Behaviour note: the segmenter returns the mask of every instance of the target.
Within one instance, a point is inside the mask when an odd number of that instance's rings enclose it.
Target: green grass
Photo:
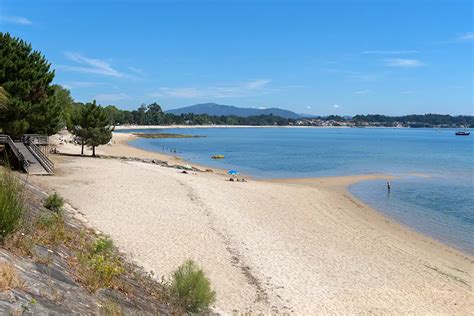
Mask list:
[[[4,169],[0,171],[0,243],[3,243],[6,237],[17,229],[21,223],[25,211],[24,192],[24,188],[10,170]]]
[[[45,246],[52,245],[56,246],[61,244],[65,244],[72,239],[71,233],[66,229],[62,213],[58,213],[54,213],[46,214],[42,214],[39,218],[37,222],[37,230],[35,235],[36,241]]]
[[[62,208],[64,204],[64,199],[56,193],[53,193],[47,197],[44,203],[44,207],[54,212],[56,212],[58,213],[62,211]]]
[[[173,273],[171,283],[169,289],[172,296],[176,299],[179,306],[189,313],[199,313],[205,311],[215,300],[215,293],[211,288],[210,282],[203,272],[192,260],[188,260]]]

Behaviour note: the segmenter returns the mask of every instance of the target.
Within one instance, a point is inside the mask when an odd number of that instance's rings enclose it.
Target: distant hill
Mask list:
[[[220,116],[224,115],[226,116],[233,115],[243,117],[262,115],[267,115],[271,114],[285,118],[292,118],[294,119],[304,117],[301,115],[291,111],[278,108],[268,108],[264,109],[248,108],[243,108],[234,106],[215,104],[217,103],[205,103],[203,104],[198,104],[190,106],[166,111],[168,113],[177,115],[189,113],[200,114],[204,114]]]

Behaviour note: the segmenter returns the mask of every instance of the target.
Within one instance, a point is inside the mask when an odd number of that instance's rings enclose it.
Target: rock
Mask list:
[[[87,223],[88,221],[82,214],[78,213],[77,213],[72,217],[75,219],[81,222],[82,223]]]
[[[77,213],[77,212],[70,204],[66,203],[63,206],[63,210],[66,212],[73,214]]]
[[[0,301],[2,301],[10,303],[15,303],[16,301],[16,299],[12,291],[9,290],[7,291],[0,292]]]

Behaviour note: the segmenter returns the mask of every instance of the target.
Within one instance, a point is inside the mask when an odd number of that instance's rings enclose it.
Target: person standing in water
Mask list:
[[[390,191],[391,189],[391,185],[389,181],[387,181],[387,190]]]

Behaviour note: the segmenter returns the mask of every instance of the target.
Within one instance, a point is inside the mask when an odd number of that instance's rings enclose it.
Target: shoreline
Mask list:
[[[460,128],[454,127],[443,128],[435,127],[402,127],[370,126],[326,126],[286,125],[282,126],[274,125],[117,125],[115,127],[115,131],[129,130],[168,129],[196,129],[219,128],[303,128],[303,129],[307,128],[324,129],[324,128],[331,129],[344,129],[348,128],[361,129],[424,129],[447,130],[456,130]]]
[[[434,240],[398,223],[354,198],[346,188],[350,183],[385,175],[375,174],[358,176],[300,179],[251,180],[247,182],[229,182],[224,170],[213,168],[214,172],[191,172],[184,174],[176,169],[120,159],[98,159],[53,155],[58,171],[54,177],[34,177],[30,180],[41,187],[58,192],[72,205],[80,210],[93,225],[116,241],[121,250],[131,254],[138,263],[159,276],[167,276],[185,259],[193,259],[204,268],[218,294],[215,311],[231,314],[233,310],[267,314],[275,309],[280,312],[302,314],[327,313],[464,313],[468,310],[473,268],[473,257]],[[189,164],[204,170],[209,168],[163,154],[139,149],[127,144],[134,137],[123,133],[114,133],[114,144],[98,147],[97,154],[158,159],[175,164]],[[80,146],[65,144],[58,147],[61,152],[80,153]]]
[[[122,125],[120,126],[115,126],[115,130],[132,130],[137,129],[137,130],[160,129],[196,129],[219,128],[337,128],[335,129],[342,128],[353,128],[349,126],[293,126],[287,125],[283,126],[267,125],[210,125]]]
[[[349,190],[349,186],[362,181],[381,179],[391,180],[399,177],[390,174],[376,173],[339,176],[309,177],[307,178],[256,178],[248,174],[241,173],[240,177],[254,181],[266,183],[277,183],[297,185],[316,188],[335,192],[347,199],[359,207],[364,208],[370,212],[377,221],[386,223],[389,222],[397,226],[402,231],[406,230],[410,233],[414,234],[417,239],[421,239],[425,242],[437,243],[441,247],[446,247],[455,252],[469,256],[473,256],[469,252],[459,249],[420,232],[406,224],[401,223],[379,210],[369,205],[353,194]],[[211,170],[214,174],[228,177],[227,170],[221,168],[195,163],[191,161],[183,159],[178,156],[139,148],[129,144],[140,137],[131,133],[113,133],[115,140],[119,146],[126,146],[117,150],[120,152],[125,151],[131,153],[133,158],[157,158],[172,165],[191,166],[204,172]],[[112,156],[117,155],[117,151],[112,149],[106,148],[105,153]],[[422,177],[430,177],[426,175],[418,173],[412,173],[411,176]]]
[[[426,239],[430,242],[438,243],[440,246],[449,248],[453,251],[458,252],[465,255],[472,256],[473,254],[466,251],[445,243],[430,236],[418,231],[414,228],[406,224],[401,223],[394,218],[389,216],[382,211],[371,206],[350,192],[349,186],[362,181],[381,179],[391,180],[399,178],[393,175],[380,173],[371,173],[369,174],[339,176],[333,176],[298,178],[255,178],[247,174],[241,174],[241,176],[254,181],[272,183],[280,183],[301,185],[314,187],[331,191],[335,191],[357,205],[369,210],[373,213],[373,217],[382,222],[391,222],[398,226],[402,230],[407,230],[411,233],[415,234],[417,239]],[[227,176],[226,170],[211,166],[199,164],[183,159],[178,159],[174,156],[149,150],[145,150],[134,146],[128,143],[140,137],[130,133],[119,133],[125,135],[126,139],[121,140],[121,144],[137,150],[149,153],[158,154],[168,158],[171,161],[177,164],[185,162],[189,165],[202,170],[215,170],[217,174]],[[417,173],[410,174],[416,177],[430,177],[428,175]]]

